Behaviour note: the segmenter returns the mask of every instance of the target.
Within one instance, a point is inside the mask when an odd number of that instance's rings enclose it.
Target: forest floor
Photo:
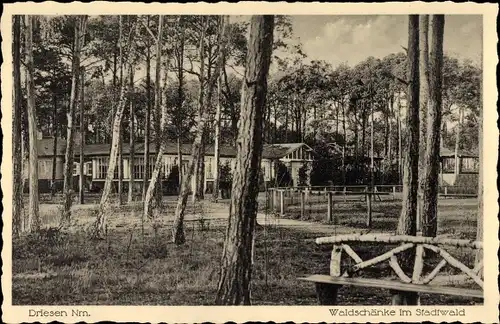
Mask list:
[[[214,303],[228,211],[226,202],[215,204],[207,202],[196,206],[189,204],[186,219],[186,243],[180,247],[171,242],[171,226],[174,204],[174,200],[167,200],[156,227],[146,222],[142,231],[140,216],[141,203],[135,203],[129,206],[113,206],[108,212],[108,230],[104,240],[90,242],[85,230],[93,220],[96,204],[75,205],[73,211],[73,222],[69,232],[49,232],[37,237],[27,235],[13,241],[13,305],[210,305]],[[330,247],[316,245],[313,240],[320,236],[366,230],[355,214],[356,209],[351,206],[352,217],[337,226],[308,221],[287,220],[275,217],[268,213],[259,213],[258,221],[261,226],[256,229],[255,261],[252,279],[252,298],[255,305],[317,305],[314,285],[296,279],[302,276],[315,273],[328,273],[330,253]],[[470,237],[475,230],[474,215],[477,208],[473,200],[440,201],[440,232],[445,234],[454,233],[454,237]],[[391,296],[388,292],[375,289],[351,287],[340,291],[339,301],[343,305],[389,305]],[[383,215],[374,217],[374,225],[382,232],[391,232],[397,218],[397,202],[379,207]],[[422,295],[422,304],[443,305],[468,305],[482,302],[456,297],[429,295]],[[44,223],[54,225],[58,216],[58,205],[41,204],[41,212]],[[473,259],[468,250],[452,251],[460,260],[470,265]],[[374,269],[365,274],[374,277],[390,275],[390,269],[383,267]],[[373,247],[352,245],[362,258],[369,257]],[[359,211],[359,218],[364,219],[363,212]]]

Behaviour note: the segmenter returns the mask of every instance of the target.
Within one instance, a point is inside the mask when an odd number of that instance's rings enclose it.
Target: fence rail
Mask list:
[[[325,215],[326,208],[326,220],[336,225],[338,224],[337,214],[334,211],[334,204],[341,202],[359,202],[366,203],[366,224],[369,228],[372,222],[373,206],[373,202],[394,201],[402,199],[402,185],[377,185],[372,188],[365,185],[355,185],[351,186],[322,186],[300,187],[287,187],[267,188],[266,208],[282,216],[289,213],[299,214],[301,219],[304,219],[307,211],[310,215],[315,212]],[[438,191],[441,198],[453,197],[460,198],[477,197],[477,191],[470,187],[448,186],[440,186]]]

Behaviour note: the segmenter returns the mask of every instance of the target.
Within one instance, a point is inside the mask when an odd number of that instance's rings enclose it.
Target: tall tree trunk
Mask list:
[[[123,205],[123,144],[123,129],[120,128],[118,143],[118,205]],[[123,17],[121,14],[119,17],[119,86],[121,90],[124,86],[123,77],[123,42],[122,38],[123,34]]]
[[[129,116],[130,133],[129,144],[129,166],[128,170],[129,175],[128,196],[127,200],[129,204],[133,202],[134,198],[135,188],[135,177],[134,173],[135,165],[135,110],[133,98],[134,94],[134,71],[133,67],[129,67],[131,70],[129,82]]]
[[[483,231],[484,213],[483,208],[484,204],[483,199],[484,183],[483,185],[484,173],[484,169],[483,162],[484,164],[483,149],[483,107],[483,77],[481,74],[480,93],[479,118],[478,122],[479,154],[479,165],[478,188],[478,205],[477,218],[476,241],[483,242],[484,238]],[[482,249],[477,250],[475,257],[475,265],[479,264],[484,258]],[[483,66],[482,61],[483,60],[481,57],[481,66]]]
[[[403,182],[403,204],[398,226],[398,234],[416,235],[416,213],[418,180],[418,161],[419,139],[419,76],[418,71],[419,53],[418,34],[419,26],[418,15],[410,15],[409,20],[408,68],[409,74],[408,96],[406,116],[407,132],[405,142],[407,148],[404,153]]]
[[[267,91],[267,78],[272,50],[274,22],[274,16],[253,16],[251,21],[249,45],[247,57],[245,76],[246,82],[243,83],[240,118],[240,128],[239,133],[229,218],[222,258],[221,271],[216,300],[216,304],[231,305],[250,305],[251,301],[250,285],[253,263],[254,233],[256,224],[258,184],[262,151],[262,127]]]
[[[459,112],[459,118],[458,122],[456,126],[455,149],[454,151],[455,155],[455,168],[454,173],[456,178],[460,172],[460,156],[459,158],[460,142],[461,130],[463,122],[464,114],[464,110],[462,106],[458,106]]]
[[[107,209],[109,205],[109,197],[111,192],[111,188],[114,177],[114,172],[116,167],[118,154],[118,147],[121,128],[121,123],[123,118],[123,114],[127,100],[126,92],[127,93],[125,85],[122,82],[119,101],[115,112],[112,136],[111,148],[106,178],[102,194],[96,220],[94,223],[91,235],[95,238],[101,238],[104,233],[107,226],[106,217]],[[129,46],[127,53],[128,57],[126,61],[128,61],[134,57],[136,48],[135,49],[136,42],[134,42],[134,32],[131,32],[128,42]],[[125,79],[132,73],[132,64],[129,65]]]
[[[189,163],[187,172],[183,177],[180,193],[177,203],[172,231],[173,242],[177,244],[183,244],[185,241],[184,229],[183,224],[186,205],[191,185],[192,176],[199,159],[201,158],[202,148],[203,130],[209,116],[209,110],[203,107],[204,98],[203,97],[203,91],[200,89],[199,108],[199,113],[197,117],[198,121],[192,148],[191,159]],[[221,40],[221,55],[218,56],[215,71],[212,75],[208,83],[208,98],[209,100],[221,72],[224,67],[224,59],[229,36],[225,28]],[[203,48],[203,36],[200,42],[200,48]]]
[[[85,122],[84,118],[85,114],[84,95],[84,90],[85,86],[84,82],[85,74],[85,69],[86,68],[82,67],[80,73],[81,78],[80,85],[80,145],[80,149],[79,156],[80,154],[79,177],[79,203],[84,205],[84,189],[85,185],[84,166],[85,158],[84,154],[85,138]]]
[[[391,95],[389,100],[389,104],[388,125],[388,145],[387,143],[388,149],[387,155],[388,157],[388,161],[389,171],[392,171],[393,159],[392,161],[393,154],[392,145],[393,137],[392,139],[393,132],[392,123],[392,119],[394,115],[394,95]]]
[[[419,22],[419,74],[420,83],[419,96],[419,105],[420,127],[419,136],[420,140],[419,157],[419,166],[418,195],[417,224],[417,229],[420,229],[424,217],[423,213],[424,175],[424,168],[429,167],[424,161],[426,153],[426,129],[428,126],[426,121],[430,89],[429,88],[429,47],[428,43],[429,23],[429,15],[419,15]]]
[[[402,164],[403,166],[402,147],[402,132],[401,111],[401,103],[400,98],[401,100],[400,94],[398,94],[398,113],[397,117],[398,131],[398,170],[399,184],[403,185],[402,168],[403,170]]]
[[[204,16],[202,19],[202,30],[200,38],[199,50],[200,66],[200,74],[199,79],[200,85],[198,101],[198,116],[203,116],[205,98],[204,97],[205,92],[204,88],[205,60],[204,54],[205,50],[205,34],[208,23]],[[200,163],[199,159],[203,158],[202,153],[203,151],[204,123],[201,128],[198,126],[198,132],[201,132],[200,150],[196,156],[192,157],[197,159],[193,162],[195,162],[194,173],[194,180],[192,184],[192,201],[194,202],[199,199],[199,186],[198,186],[200,179]]]
[[[215,166],[214,175],[214,180],[213,193],[212,200],[217,202],[219,195],[219,185],[220,181],[219,177],[220,159],[220,141],[221,107],[221,79],[219,76],[217,87],[217,105],[215,117],[215,133],[214,156],[214,168]]]
[[[22,231],[23,188],[22,176],[23,170],[22,164],[23,160],[22,151],[22,111],[23,107],[22,102],[21,73],[20,65],[21,63],[21,15],[13,15],[13,72],[14,92],[13,103],[14,107],[13,112],[13,136],[12,138],[13,152],[13,227],[12,231],[14,237],[18,236]]]
[[[219,178],[220,156],[220,139],[221,117],[221,81],[222,75],[220,72],[217,81],[217,103],[215,117],[215,133],[214,156],[214,182],[212,200],[217,202],[218,198],[219,190],[219,184],[220,180]],[[222,56],[223,55],[221,46],[220,45],[221,39],[224,32],[224,28],[226,28],[228,18],[229,17],[225,16],[221,18],[219,33],[219,55]],[[223,63],[225,66],[225,59],[223,56]]]
[[[72,67],[72,82],[69,109],[67,113],[67,125],[66,148],[64,170],[64,205],[63,218],[61,221],[65,223],[69,222],[71,216],[70,211],[72,203],[73,189],[73,173],[74,151],[74,126],[75,108],[77,104],[78,96],[80,73],[79,75],[81,50],[83,43],[83,37],[85,33],[86,20],[87,16],[81,16],[75,21],[74,36],[74,45]]]
[[[347,142],[346,125],[346,115],[345,106],[346,102],[344,101],[343,100],[342,107],[342,114],[343,118],[342,122],[343,134],[342,158],[342,184],[345,185],[346,183],[346,172],[345,167],[346,147]]]
[[[158,29],[158,35],[156,47],[156,55],[155,104],[156,118],[160,117],[160,128],[155,128],[156,138],[156,143],[157,147],[156,152],[157,155],[153,171],[145,197],[144,202],[144,217],[151,217],[151,201],[155,193],[156,199],[157,207],[161,206],[161,198],[162,200],[161,190],[158,194],[158,188],[162,189],[158,182],[161,182],[161,168],[163,160],[163,152],[165,148],[165,142],[163,139],[163,135],[165,132],[167,114],[166,105],[166,101],[161,105],[161,84],[160,86],[161,78],[160,74],[161,72],[161,58],[162,60],[161,52],[163,28],[163,16],[159,14]],[[167,66],[165,69],[165,74],[168,74],[168,58],[167,60]],[[165,75],[165,79],[167,79],[167,75]]]
[[[185,29],[181,28],[180,42],[179,46],[178,59],[177,73],[178,79],[178,84],[177,93],[178,91],[177,110],[181,115],[184,101],[184,93],[183,89],[184,83],[184,70],[183,66],[184,58],[185,34]],[[176,125],[177,131],[177,146],[178,168],[178,176],[179,180],[178,187],[178,194],[180,194],[180,189],[181,189],[183,174],[182,169],[182,145],[181,147],[182,140],[181,140],[183,133],[182,124],[179,120],[179,125]],[[182,19],[181,17],[179,23],[181,26]]]
[[[146,98],[147,104],[145,116],[145,120],[144,145],[144,157],[143,155],[144,163],[143,181],[142,192],[142,198],[144,202],[146,193],[148,186],[149,175],[148,172],[149,168],[150,136],[151,106],[152,101],[151,94],[151,45],[148,37],[146,44]],[[149,28],[149,15],[147,24]]]
[[[163,118],[162,111],[161,81],[161,73],[162,51],[163,17],[162,15],[159,15],[158,28],[158,33],[156,43],[155,87],[155,120],[154,124],[156,137],[155,138],[155,150],[158,155],[161,148],[162,138],[163,138],[162,134],[161,119]],[[156,206],[161,209],[162,195],[162,180],[163,176],[160,168],[159,173],[160,181],[155,181],[155,196]]]
[[[178,177],[179,179],[178,188],[179,195],[182,184],[183,178],[183,171],[182,162],[183,158],[181,142],[180,137],[179,135],[177,138],[177,149],[178,169]]]
[[[57,111],[58,113],[57,105],[57,97],[54,93],[53,98],[53,111],[52,120],[53,126],[52,124],[53,146],[52,166],[51,179],[51,198],[53,198],[55,194],[55,190],[56,190],[55,186],[57,167],[57,147],[58,143],[57,132]]]
[[[431,30],[432,36],[429,87],[429,105],[427,108],[427,132],[426,147],[424,163],[425,167],[425,173],[423,177],[423,195],[422,234],[425,236],[435,237],[437,233],[437,224],[438,184],[440,156],[440,137],[442,102],[442,83],[443,55],[443,44],[444,24],[445,22],[444,15],[433,15]]]
[[[419,48],[418,34],[419,36],[419,19],[418,15],[409,15],[409,22],[408,51],[408,71],[409,75],[407,108],[406,115],[406,123],[408,126],[405,143],[407,148],[404,155],[403,180],[403,194],[402,209],[397,229],[397,234],[404,235],[416,235],[417,230],[416,217],[418,182],[418,163],[419,141]],[[417,304],[418,295],[414,294],[401,293],[401,294],[393,296],[393,303],[412,304]],[[413,259],[410,253],[405,253],[400,260],[403,269],[407,270],[412,268],[412,263]]]
[[[34,16],[27,15],[25,16],[26,26],[26,55],[27,83],[26,87],[27,93],[27,97],[29,141],[29,194],[28,226],[29,226],[31,232],[36,232],[40,230],[41,224],[39,214],[39,203],[38,180],[38,161],[37,138],[37,126],[35,100],[34,72],[33,53],[33,34]]]

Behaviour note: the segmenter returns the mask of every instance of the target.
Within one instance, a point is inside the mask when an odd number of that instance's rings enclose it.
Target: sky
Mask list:
[[[351,66],[356,64],[370,56],[381,58],[389,54],[402,51],[402,46],[407,47],[408,39],[408,15],[375,15],[337,16],[327,15],[321,16],[303,15],[301,16],[291,16],[295,36],[299,38],[303,46],[304,51],[311,59],[324,60],[335,66],[344,62]],[[482,53],[482,16],[476,15],[445,15],[444,52],[460,59],[470,59],[480,65]]]

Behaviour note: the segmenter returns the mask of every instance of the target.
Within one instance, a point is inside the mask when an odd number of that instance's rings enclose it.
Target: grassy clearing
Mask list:
[[[72,233],[46,231],[40,236],[25,236],[13,241],[13,303],[17,305],[209,305],[214,303],[225,230],[224,223],[210,219],[211,225],[207,226],[191,215],[186,222],[187,243],[180,247],[171,243],[169,212],[165,212],[164,221],[154,228],[147,225],[142,236],[137,213],[141,205],[135,207],[115,206],[109,212],[109,225],[106,239],[96,242],[87,240],[84,225],[91,221],[91,207],[75,207],[74,217],[79,221],[71,227]],[[317,305],[314,285],[296,280],[300,276],[316,273],[328,273],[330,253],[329,247],[318,247],[313,240],[319,235],[273,226],[257,228],[255,259],[252,286],[252,296],[255,305]],[[343,305],[390,305],[390,292],[374,289],[346,287],[340,291],[339,302]],[[464,305],[477,302],[449,296],[422,295],[422,304],[443,305],[455,304]],[[387,266],[383,266],[366,271],[362,276],[371,277],[388,276],[392,275]],[[368,258],[374,252],[380,253],[381,249],[365,246],[353,246],[362,258]],[[465,262],[471,264],[465,249],[451,252]],[[435,264],[436,260],[432,260],[425,266],[428,270]],[[216,210],[210,205],[206,205],[203,210]],[[200,212],[193,207],[192,213]]]
[[[440,199],[438,206],[438,235],[447,235],[455,238],[474,239],[476,234],[477,214],[477,199]],[[373,202],[372,207],[372,225],[371,229],[384,232],[394,232],[397,226],[397,222],[401,211],[401,201],[382,200]],[[337,199],[334,205],[334,214],[338,219],[339,225],[348,227],[359,228],[366,228],[367,208],[365,202],[359,201],[344,202]],[[328,223],[327,218],[327,205],[326,201],[310,201],[306,204],[304,217],[301,217],[301,204],[296,202],[287,206],[284,217],[294,219],[300,219],[313,222]]]

